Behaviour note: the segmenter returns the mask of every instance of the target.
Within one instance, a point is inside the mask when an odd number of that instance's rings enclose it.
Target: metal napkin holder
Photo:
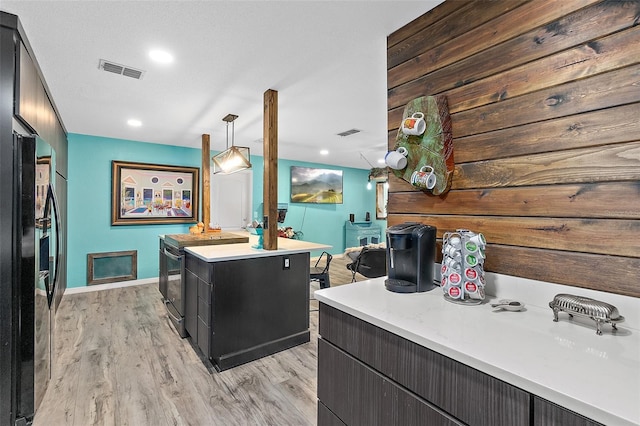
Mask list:
[[[602,335],[601,324],[606,323],[611,324],[614,331],[617,330],[616,324],[624,321],[624,317],[620,315],[617,308],[607,303],[584,297],[567,294],[557,294],[549,304],[554,313],[554,322],[558,322],[558,312],[567,312],[571,318],[575,315],[590,318],[596,322],[596,335]]]

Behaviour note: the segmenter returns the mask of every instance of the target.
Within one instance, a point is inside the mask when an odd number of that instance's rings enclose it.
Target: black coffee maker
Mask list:
[[[425,292],[434,288],[434,266],[436,250],[436,227],[414,222],[407,222],[402,224],[389,227],[386,231],[387,253],[387,272],[388,277],[385,281],[386,288],[391,291],[401,293]]]

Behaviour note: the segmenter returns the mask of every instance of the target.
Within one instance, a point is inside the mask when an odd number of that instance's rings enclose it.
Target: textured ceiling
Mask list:
[[[226,144],[225,115],[232,113],[239,116],[235,123],[235,144],[249,146],[252,154],[262,155],[263,94],[268,89],[278,90],[279,158],[369,169],[360,152],[374,165],[386,152],[386,36],[431,9],[442,1],[54,1],[1,1],[0,9],[19,16],[68,132],[199,148],[203,132],[211,135],[211,150],[222,150]],[[143,78],[138,80],[101,71],[98,67],[100,58],[145,71]],[[163,66],[150,60],[147,52],[155,47],[170,51],[175,58],[173,63]],[[142,121],[142,127],[133,128],[125,124],[130,117]],[[346,137],[336,135],[353,127],[362,132]],[[327,149],[330,155],[320,156],[320,149]]]

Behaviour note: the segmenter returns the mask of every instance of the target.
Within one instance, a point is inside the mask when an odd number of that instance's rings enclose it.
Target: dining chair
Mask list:
[[[319,281],[320,288],[326,288],[330,287],[330,281],[329,272],[330,264],[333,256],[324,250],[321,255],[316,262],[314,267],[310,267],[310,281],[315,280]],[[321,263],[324,257],[324,264]]]

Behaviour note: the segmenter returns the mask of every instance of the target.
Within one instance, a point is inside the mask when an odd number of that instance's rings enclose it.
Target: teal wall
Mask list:
[[[111,160],[198,167],[201,167],[201,150],[197,149],[91,136],[72,133],[68,135],[69,146],[68,199],[68,287],[81,287],[87,284],[87,254],[127,250],[137,250],[138,262],[138,279],[158,277],[158,235],[163,234],[187,233],[191,224],[111,226]],[[297,165],[326,168],[338,168],[327,165],[280,160],[278,167],[278,202],[290,204],[284,226],[289,226],[304,233],[304,240],[332,245],[331,252],[335,254],[344,252],[344,225],[350,213],[355,213],[356,220],[363,221],[367,210],[375,222],[375,190],[366,190],[368,170],[344,168],[344,203],[337,205],[296,204],[289,203],[290,165]],[[262,202],[263,157],[252,156],[254,193],[252,199],[256,211]],[[376,221],[381,226],[383,234],[386,221]]]
[[[288,203],[288,209],[285,221],[280,227],[291,227],[296,231],[303,231],[303,240],[330,245],[334,248],[327,250],[333,254],[343,253],[345,249],[345,223],[349,218],[349,214],[353,212],[356,221],[364,221],[366,212],[370,212],[371,220],[381,227],[381,237],[383,237],[386,226],[386,220],[376,220],[375,199],[375,184],[372,184],[372,189],[367,189],[369,169],[344,168],[335,166],[286,160],[278,160],[278,203]],[[290,203],[290,169],[292,165],[307,167],[316,167],[343,170],[343,204],[324,204]],[[263,157],[252,157],[252,165],[254,170],[253,181],[253,205],[258,217],[262,217],[263,189]],[[312,256],[321,254],[319,252],[312,252]]]

